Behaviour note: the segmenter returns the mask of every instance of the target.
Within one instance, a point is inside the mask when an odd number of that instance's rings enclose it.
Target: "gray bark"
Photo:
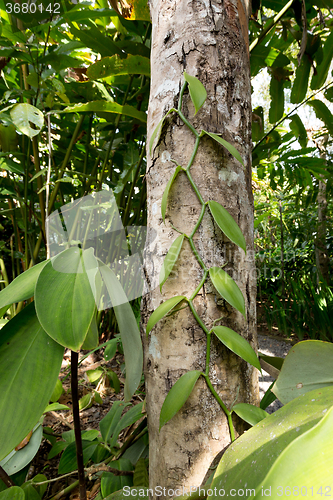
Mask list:
[[[206,88],[208,96],[205,104],[196,116],[189,96],[185,94],[183,112],[199,132],[201,129],[220,134],[237,148],[245,162],[245,168],[224,149],[209,138],[202,139],[191,173],[205,201],[214,200],[222,204],[239,224],[247,242],[247,254],[228,241],[214,223],[207,209],[195,238],[195,244],[207,267],[227,265],[224,269],[234,278],[244,295],[247,313],[246,319],[221,299],[211,283],[206,284],[194,301],[197,310],[209,330],[213,325],[213,321],[223,316],[222,324],[238,332],[256,348],[256,277],[253,246],[253,202],[251,186],[251,120],[250,79],[245,6],[238,0],[151,0],[150,5],[153,30],[152,37],[152,75],[148,122],[148,141],[159,121],[170,108],[177,106],[184,71],[199,78]],[[180,412],[159,431],[159,416],[161,407],[169,390],[182,374],[190,370],[205,370],[206,336],[192,316],[189,308],[185,308],[158,323],[145,342],[145,372],[150,449],[150,487],[162,486],[168,488],[199,486],[215,456],[231,441],[225,415],[206,387],[205,381],[200,377],[192,394]],[[176,118],[172,118],[165,126],[159,143],[150,156],[148,151],[147,180],[148,226],[157,232],[156,238],[149,232],[146,262],[146,277],[158,276],[165,255],[178,234],[172,225],[189,235],[197,220],[201,206],[185,175],[179,175],[170,193],[165,225],[161,215],[161,199],[167,183],[176,167],[172,160],[185,167],[194,148],[194,135]],[[257,372],[213,338],[210,376],[216,390],[229,409],[235,401],[257,404],[259,397]],[[188,241],[184,245],[174,271],[160,293],[158,288],[144,298],[142,308],[143,327],[151,314],[164,300],[176,295],[190,296],[197,286],[202,276],[202,271],[192,254]],[[244,430],[242,424],[238,421],[238,431]]]

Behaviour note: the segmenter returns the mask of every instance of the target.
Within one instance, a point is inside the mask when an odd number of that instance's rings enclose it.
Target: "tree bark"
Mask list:
[[[246,319],[220,297],[211,283],[207,282],[193,303],[208,329],[212,328],[214,320],[224,317],[219,323],[237,331],[256,348],[256,276],[253,245],[253,201],[251,185],[251,122],[250,77],[247,32],[247,6],[239,0],[150,0],[150,6],[153,30],[152,35],[152,75],[148,122],[148,142],[161,117],[172,107],[177,107],[180,89],[184,81],[183,72],[198,77],[205,87],[208,95],[206,102],[196,116],[188,94],[184,96],[183,112],[199,132],[203,129],[209,132],[218,133],[237,148],[244,160],[245,168],[224,149],[208,137],[202,139],[191,172],[204,200],[214,200],[220,203],[229,211],[241,228],[247,244],[247,255],[227,239],[213,222],[207,207],[204,218],[194,239],[197,248],[207,267],[227,265],[224,269],[234,278],[244,295],[247,313]],[[150,488],[154,489],[158,486],[173,489],[199,486],[215,456],[231,441],[226,416],[207,388],[204,379],[199,378],[194,390],[180,412],[159,431],[159,414],[166,395],[181,375],[188,371],[205,369],[206,337],[187,307],[157,323],[147,341],[143,332],[145,355],[144,359],[150,448]],[[154,239],[153,231],[148,231],[145,271],[149,280],[159,274],[164,257],[178,234],[172,226],[189,235],[199,216],[201,206],[185,175],[179,174],[170,192],[165,225],[161,215],[161,199],[167,183],[175,169],[174,161],[185,167],[192,154],[195,137],[177,118],[171,118],[163,129],[159,143],[148,156],[147,175],[148,226],[158,233]],[[259,399],[257,371],[213,338],[210,376],[214,387],[229,409],[235,401],[257,404]],[[192,253],[189,243],[186,239],[173,272],[160,293],[158,287],[143,298],[142,315],[144,328],[151,313],[165,300],[176,295],[190,296],[199,283],[203,273]],[[243,424],[235,420],[239,433],[244,429]]]

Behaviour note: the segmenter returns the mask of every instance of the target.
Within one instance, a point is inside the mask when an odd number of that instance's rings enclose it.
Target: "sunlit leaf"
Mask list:
[[[190,371],[181,376],[177,381],[172,387],[167,396],[162,406],[160,414],[160,424],[159,429],[161,429],[182,407],[185,403],[189,397],[198,379],[201,374],[201,371],[196,370],[194,371]]]
[[[215,221],[221,230],[232,242],[236,244],[246,252],[246,244],[245,239],[239,227],[233,218],[229,213],[223,206],[218,203],[214,201],[208,201],[208,204]]]
[[[244,403],[240,403],[235,405],[232,409],[237,415],[252,426],[256,425],[259,422],[268,416],[267,412],[256,406],[249,404]]]
[[[150,78],[150,59],[139,55],[133,56],[135,55],[128,54],[126,58],[122,58],[116,55],[109,57],[105,57],[90,66],[87,71],[87,76],[92,80],[102,79],[110,76],[121,75],[137,75],[135,74],[144,75]]]
[[[221,296],[230,304],[234,307],[245,316],[245,303],[243,295],[238,286],[232,278],[222,269],[218,267],[213,267],[209,269],[209,274],[213,284],[216,289]]]
[[[259,360],[255,352],[249,343],[240,335],[236,332],[227,327],[223,326],[215,326],[212,330],[222,343],[228,347],[232,351],[243,359],[247,362],[254,366],[261,372],[261,368]]]
[[[44,124],[44,117],[41,111],[37,108],[29,104],[25,103],[19,103],[14,106],[10,111],[10,115],[13,122],[19,131],[28,136],[30,139],[39,134]]]
[[[105,101],[92,101],[87,103],[81,103],[66,107],[62,112],[66,113],[81,112],[96,112],[94,113],[102,112],[120,114],[134,118],[135,118],[145,123],[147,120],[147,116],[145,112],[138,110],[132,106],[128,105],[121,105],[117,103],[113,102]]]
[[[184,79],[188,82],[189,88],[190,96],[195,108],[195,114],[197,113],[204,103],[207,97],[207,93],[205,88],[203,84],[195,77],[188,74],[184,71]]]

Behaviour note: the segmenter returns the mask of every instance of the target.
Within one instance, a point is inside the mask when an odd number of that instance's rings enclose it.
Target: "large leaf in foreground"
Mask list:
[[[265,490],[270,487],[272,492],[279,492],[284,491],[286,497],[290,491],[294,491],[295,495],[304,493],[314,498],[320,498],[323,496],[331,496],[333,485],[333,449],[332,445],[333,435],[333,407],[330,409],[316,426],[306,432],[292,442],[277,459],[257,492],[256,498],[262,498],[262,488]]]
[[[255,352],[249,343],[241,335],[229,328],[224,326],[215,326],[212,330],[222,343],[228,347],[232,351],[240,357],[261,371],[261,368],[259,360]]]
[[[5,490],[0,493],[0,500],[25,500],[25,494],[23,490],[19,487],[18,486],[14,486],[10,488]]]
[[[283,363],[279,377],[273,387],[272,391],[280,400],[284,404],[305,393],[321,387],[329,386],[333,387],[333,372],[332,368],[333,350],[333,344],[317,340],[309,340],[300,342],[291,348]]]
[[[125,356],[126,378],[124,390],[125,400],[129,401],[140,384],[143,366],[143,349],[140,334],[135,316],[124,291],[119,281],[111,269],[102,264],[99,269],[103,280],[105,284],[111,300],[118,324]]]
[[[39,275],[42,270],[48,261],[43,261],[17,276],[9,285],[0,292],[0,308],[7,306],[9,307],[12,303],[18,302],[29,299],[34,295],[35,285]]]
[[[30,304],[4,326],[1,331],[0,342],[0,364],[1,368],[0,387],[0,444],[0,460],[9,454],[14,447],[24,439],[34,426],[43,413],[55,386],[60,370],[64,349],[50,338],[42,328],[35,313],[34,304]]]
[[[47,333],[58,343],[77,352],[82,346],[91,323],[95,309],[95,301],[87,274],[83,269],[81,249],[72,247],[58,255],[46,265],[40,274],[36,284],[35,294],[36,310],[39,321]]]
[[[218,267],[213,267],[209,269],[210,277],[214,286],[220,295],[230,304],[234,307],[245,316],[245,304],[243,295],[235,281],[222,269]]]
[[[209,207],[215,221],[221,230],[230,240],[241,248],[246,252],[246,244],[245,239],[239,227],[234,219],[224,207],[217,202],[213,201],[208,201]]]
[[[333,387],[327,387],[307,393],[292,401],[274,413],[268,416],[237,439],[228,449],[223,456],[217,468],[211,488],[216,488],[217,493],[213,494],[210,498],[219,499],[218,492],[222,487],[226,492],[233,488],[240,489],[245,488],[249,489],[258,488],[275,462],[287,446],[298,437],[318,423],[332,405],[333,399]],[[313,466],[309,464],[309,469]]]
[[[162,406],[160,414],[160,429],[180,410],[185,403],[189,397],[198,379],[201,374],[201,371],[196,370],[194,371],[190,371],[181,376],[173,386],[169,392]]]

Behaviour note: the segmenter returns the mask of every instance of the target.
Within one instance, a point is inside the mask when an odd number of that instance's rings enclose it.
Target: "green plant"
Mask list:
[[[190,395],[199,377],[203,377],[211,393],[227,416],[232,441],[236,438],[232,418],[233,411],[247,422],[259,421],[267,415],[264,411],[250,404],[233,405],[229,410],[214,388],[209,374],[210,364],[211,337],[213,335],[229,349],[246,361],[261,370],[259,361],[254,351],[248,342],[239,334],[227,327],[213,325],[210,329],[206,327],[195,308],[193,301],[209,277],[217,292],[230,304],[245,316],[245,304],[243,296],[235,281],[221,268],[215,267],[207,268],[197,250],[193,238],[201,223],[208,206],[212,217],[219,228],[231,241],[246,251],[245,239],[237,224],[224,207],[213,200],[204,202],[199,190],[192,177],[190,170],[196,155],[202,136],[208,136],[219,144],[226,148],[236,159],[242,163],[242,158],[234,147],[218,135],[204,131],[198,133],[185,117],[182,112],[182,104],[184,92],[188,86],[191,99],[197,113],[205,101],[207,95],[204,87],[198,79],[184,72],[185,81],[181,90],[177,109],[172,108],[162,119],[152,135],[149,146],[151,150],[162,129],[164,121],[170,113],[176,113],[182,121],[194,135],[196,139],[193,152],[186,168],[177,164],[175,171],[167,184],[162,199],[161,207],[162,217],[164,221],[167,206],[169,191],[179,172],[184,172],[201,204],[201,211],[197,221],[190,235],[177,230],[180,234],[172,244],[164,260],[160,275],[160,289],[162,287],[172,271],[182,248],[185,238],[188,240],[194,255],[202,270],[202,278],[196,289],[189,298],[182,296],[173,297],[165,301],[153,312],[148,321],[146,330],[147,336],[157,322],[183,304],[189,307],[195,319],[206,335],[207,339],[205,371],[196,370],[187,372],[178,379],[169,392],[163,404],[160,415],[160,429],[180,410]]]

